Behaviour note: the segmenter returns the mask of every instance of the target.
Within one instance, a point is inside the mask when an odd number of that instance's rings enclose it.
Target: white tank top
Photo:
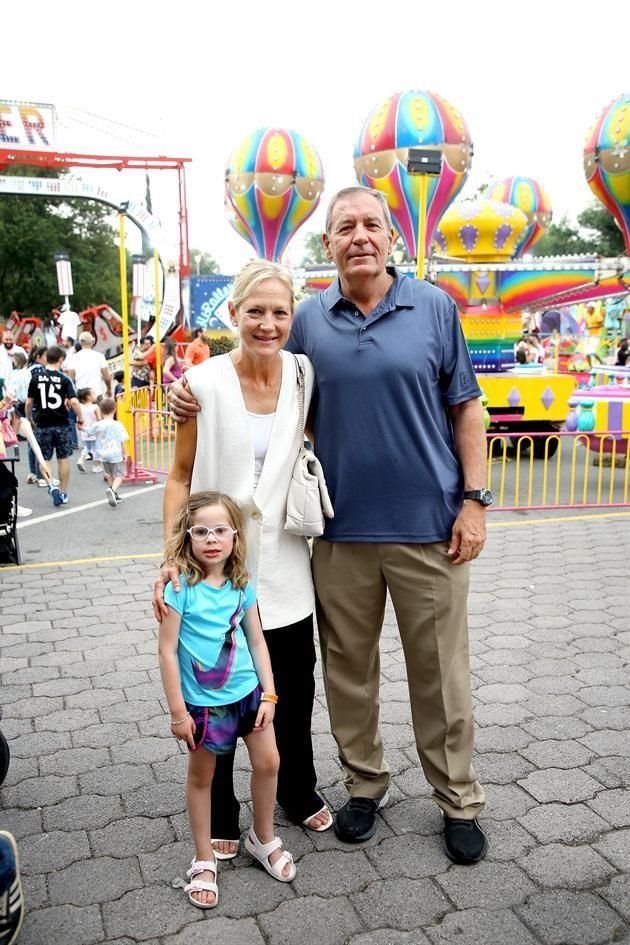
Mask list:
[[[275,416],[275,412],[267,414],[256,414],[249,411],[247,413],[249,425],[254,451],[255,464],[254,475],[253,491],[255,491],[260,477],[269,443],[273,423]]]

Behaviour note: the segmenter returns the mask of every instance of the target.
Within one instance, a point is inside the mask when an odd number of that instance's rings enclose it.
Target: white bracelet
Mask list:
[[[171,721],[170,724],[171,726],[183,724],[190,717],[190,713],[187,713],[185,717],[183,719],[175,721]]]

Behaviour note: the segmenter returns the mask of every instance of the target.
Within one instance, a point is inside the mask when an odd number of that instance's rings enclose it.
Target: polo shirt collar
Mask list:
[[[394,281],[388,290],[385,297],[391,302],[390,310],[394,308],[413,308],[414,304],[412,279],[403,275],[394,267],[387,266],[387,272],[394,277]],[[323,293],[325,307],[330,313],[341,301],[352,306],[352,302],[343,295],[338,275],[331,284]]]

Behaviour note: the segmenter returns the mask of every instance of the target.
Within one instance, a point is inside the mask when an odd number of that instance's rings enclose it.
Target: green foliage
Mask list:
[[[405,264],[415,264],[415,258],[408,255],[404,242],[400,236],[395,241],[391,255],[391,258],[397,266]]]
[[[610,257],[624,253],[624,242],[622,233],[612,215],[602,205],[591,205],[581,212],[578,217],[578,222],[584,229],[593,233],[597,248],[596,252],[600,255]]]
[[[212,255],[197,249],[191,249],[189,254],[192,274],[197,275],[205,275],[216,274],[220,272],[219,265]]]
[[[612,215],[601,205],[595,204],[584,209],[578,216],[578,226],[572,226],[564,216],[557,225],[552,223],[548,230],[534,247],[533,252],[535,256],[590,254],[608,257],[624,253],[623,237]]]
[[[210,339],[211,351],[212,356],[224,354],[233,350],[236,345],[236,340],[234,336],[230,335],[223,335]]]
[[[330,264],[330,260],[326,256],[320,232],[312,231],[305,236],[304,243],[304,254],[301,264],[301,266]]]
[[[567,217],[563,217],[558,224],[552,223],[547,231],[536,244],[532,251],[536,257],[543,256],[572,255],[585,254],[594,252],[591,242],[580,236],[578,229],[570,224]]]
[[[56,199],[40,196],[35,197],[2,195],[0,199],[0,317],[6,317],[13,309],[27,314],[44,315],[63,301],[59,296],[53,255],[57,252],[68,252],[72,266],[74,294],[71,300],[72,307],[78,311],[94,304],[107,303],[120,312],[119,253],[115,238],[113,211],[102,204],[80,199]],[[10,172],[19,176],[58,177],[57,173],[36,171],[21,167]],[[131,279],[129,256],[128,274]]]

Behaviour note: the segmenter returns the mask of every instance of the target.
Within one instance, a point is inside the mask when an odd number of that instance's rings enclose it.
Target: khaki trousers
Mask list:
[[[473,723],[467,620],[469,565],[452,566],[445,542],[426,544],[334,543],[315,540],[312,561],[325,686],[332,729],[346,774],[345,783],[351,796],[381,798],[391,781],[379,732],[380,682],[379,643],[388,589],[394,606],[406,664],[412,717],[417,749],[425,776],[432,787],[434,800],[449,816],[473,819],[484,807],[484,794],[472,767]]]

